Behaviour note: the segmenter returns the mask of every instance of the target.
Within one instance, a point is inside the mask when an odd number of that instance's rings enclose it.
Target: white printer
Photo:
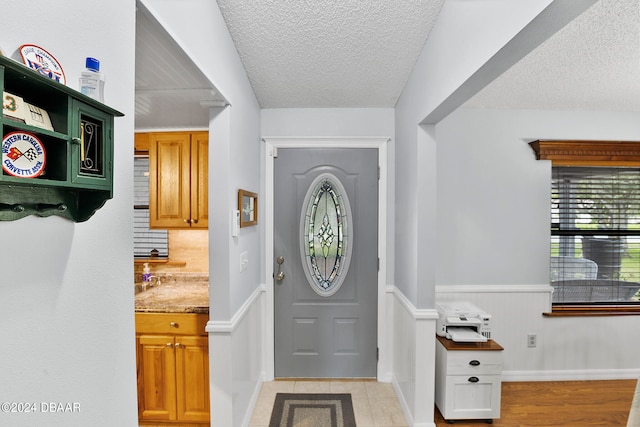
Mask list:
[[[491,338],[491,315],[485,312],[469,302],[459,301],[444,301],[435,303],[438,313],[437,328],[436,330],[437,334],[457,342],[485,342]]]

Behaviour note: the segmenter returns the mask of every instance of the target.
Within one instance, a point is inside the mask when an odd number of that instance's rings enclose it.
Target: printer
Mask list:
[[[438,314],[437,327],[436,331],[437,335],[442,336],[457,342],[485,342],[491,338],[491,315],[485,312],[469,302],[459,301],[444,301],[435,303]]]

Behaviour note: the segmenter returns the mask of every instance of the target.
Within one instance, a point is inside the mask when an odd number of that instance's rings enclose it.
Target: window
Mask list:
[[[554,288],[553,302],[564,304],[637,304],[640,285],[640,169],[623,167],[553,167],[551,202],[551,279]]]
[[[337,292],[344,280],[348,270],[351,254],[351,212],[346,193],[339,180],[331,174],[326,173],[317,177],[310,186],[307,192],[301,215],[301,254],[306,276],[312,289],[320,296],[330,296]]]
[[[553,312],[579,308],[583,310],[631,310],[635,312],[640,306],[640,158],[639,143],[590,141],[537,141],[531,144],[539,159],[552,160],[550,280],[554,288],[553,299]]]
[[[163,230],[149,229],[149,158],[146,156],[136,156],[134,159],[134,257],[139,258],[149,258],[157,250],[157,256],[162,257],[168,257],[168,230]]]

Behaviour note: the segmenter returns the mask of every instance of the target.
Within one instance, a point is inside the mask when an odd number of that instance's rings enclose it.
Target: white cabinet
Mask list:
[[[436,404],[445,420],[472,419],[485,419],[489,421],[500,417],[502,358],[502,347],[494,341],[490,340],[485,343],[457,343],[445,338],[438,336],[436,346],[436,371],[435,398]]]

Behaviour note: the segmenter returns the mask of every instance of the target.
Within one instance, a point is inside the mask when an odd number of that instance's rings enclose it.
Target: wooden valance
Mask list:
[[[582,140],[537,140],[529,143],[535,154],[537,160],[551,160],[554,166],[640,166],[640,141],[604,141]]]

